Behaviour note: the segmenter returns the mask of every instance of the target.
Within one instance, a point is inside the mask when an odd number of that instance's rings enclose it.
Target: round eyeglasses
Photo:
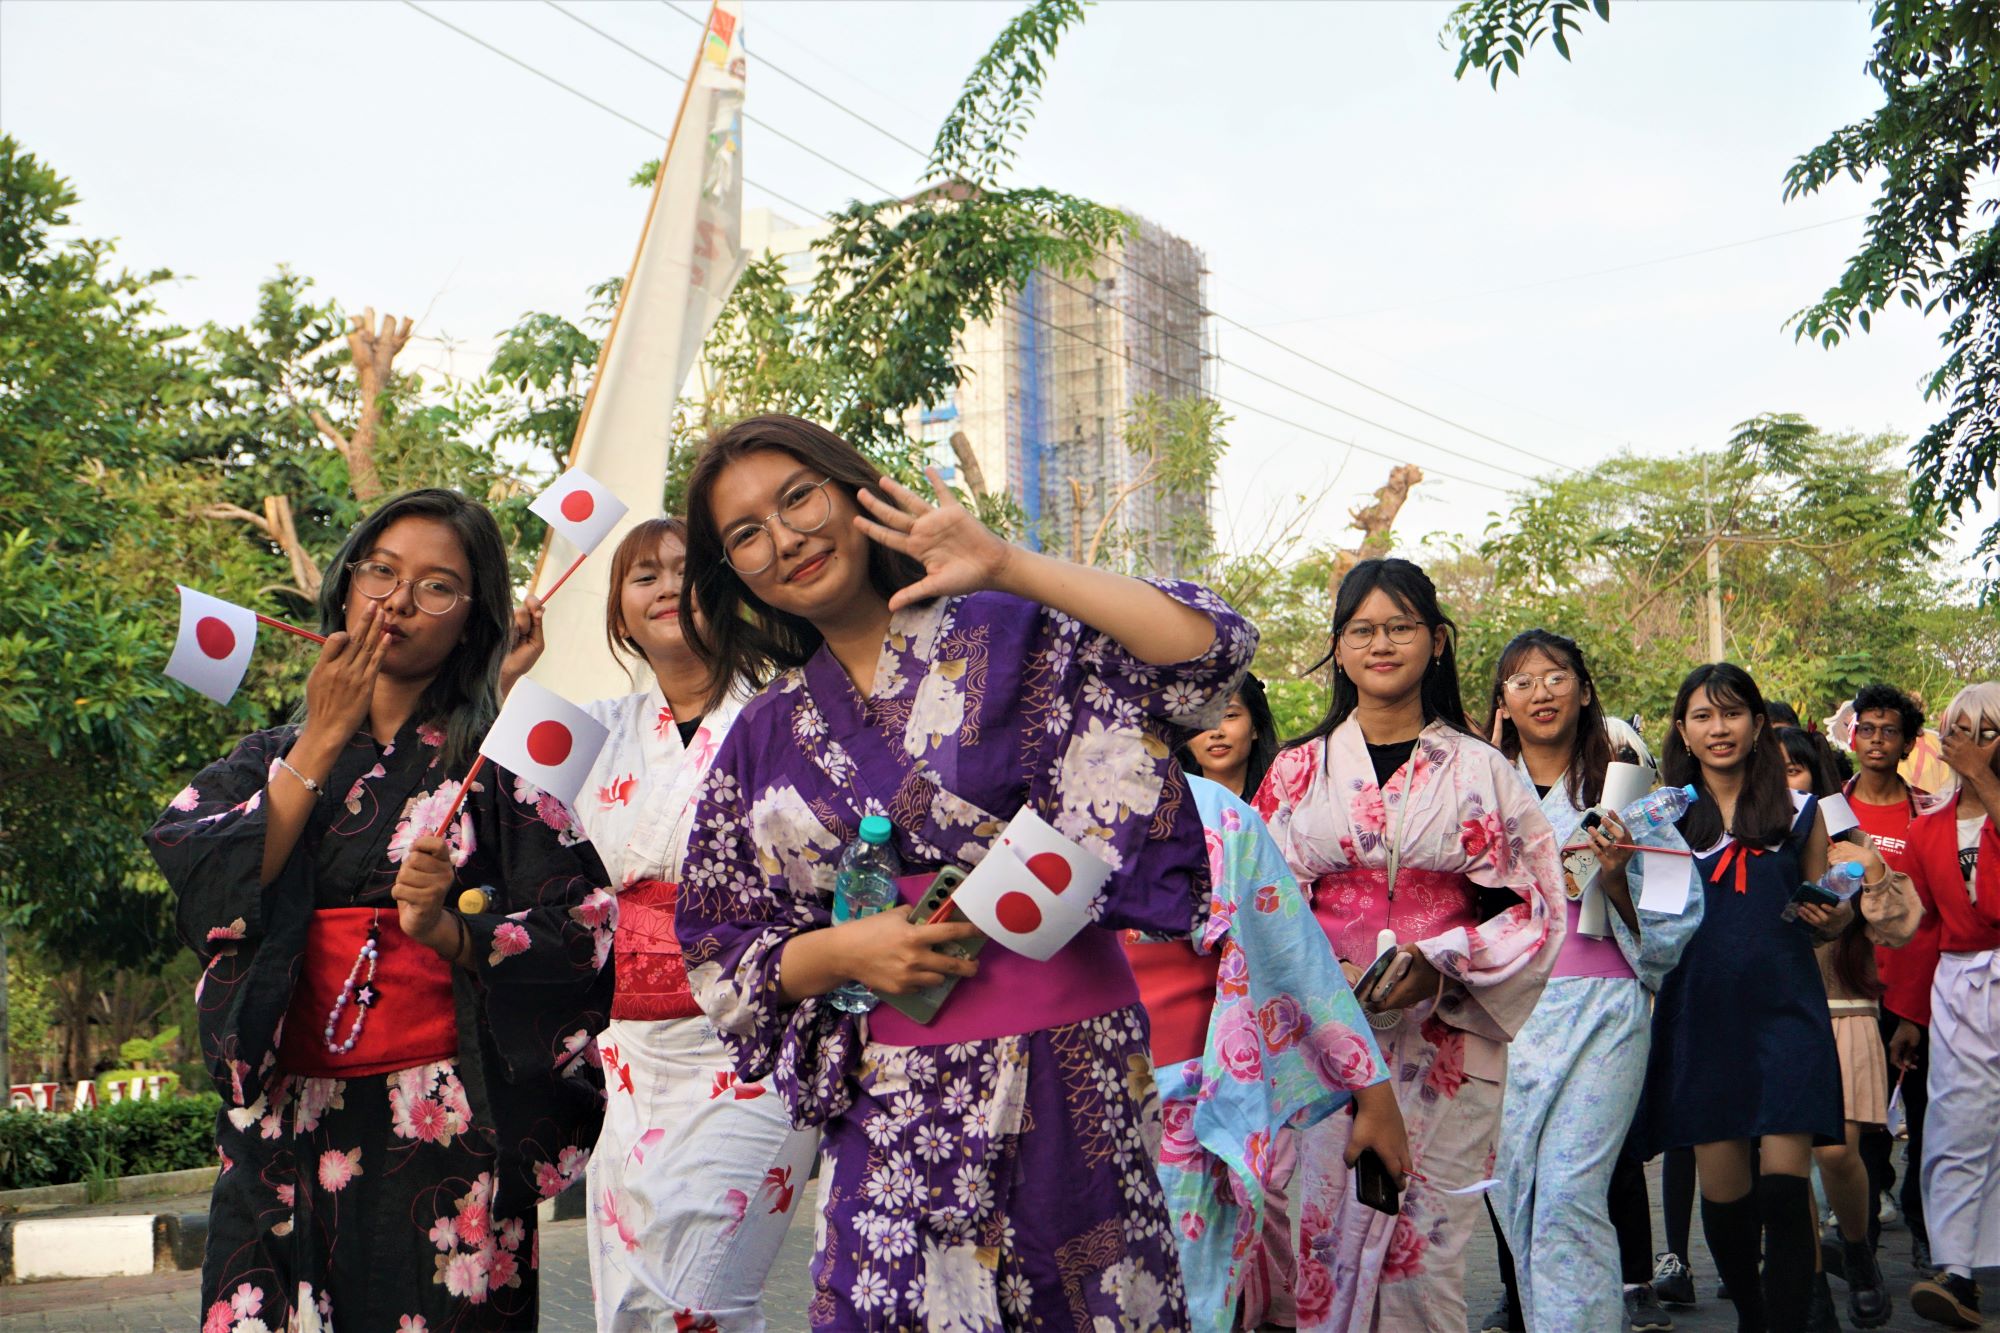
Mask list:
[[[395,569],[376,561],[364,560],[350,563],[351,589],[372,600],[381,601],[393,596],[405,584],[411,585],[413,601],[418,610],[434,616],[449,614],[461,600],[470,600],[470,595],[462,592],[452,582],[434,576],[416,579],[402,579]]]
[[[822,529],[831,518],[833,510],[831,498],[826,489],[833,479],[794,485],[781,495],[779,509],[759,520],[741,522],[724,533],[722,543],[726,560],[739,575],[752,576],[768,570],[777,560],[777,546],[771,524],[775,521],[796,534],[806,535]]]
[[[1406,645],[1413,642],[1419,630],[1425,627],[1420,622],[1399,618],[1380,625],[1365,621],[1350,621],[1340,630],[1339,639],[1350,649],[1365,650],[1373,644],[1378,631],[1386,635],[1392,645]]]
[[[1507,691],[1514,694],[1526,694],[1533,690],[1538,682],[1553,696],[1563,696],[1569,694],[1575,687],[1578,678],[1570,671],[1554,670],[1539,675],[1523,672],[1506,677],[1503,682]]]

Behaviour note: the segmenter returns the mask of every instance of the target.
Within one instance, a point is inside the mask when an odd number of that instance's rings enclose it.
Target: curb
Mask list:
[[[209,1165],[179,1171],[119,1177],[114,1180],[116,1200],[136,1199],[154,1195],[201,1192],[212,1188],[220,1165]],[[63,1184],[0,1191],[0,1213],[12,1208],[79,1205],[90,1204],[87,1185],[81,1181]]]
[[[0,1283],[8,1284],[59,1278],[89,1278],[144,1275],[199,1268],[209,1223],[205,1214],[147,1214],[28,1220],[0,1219]]]

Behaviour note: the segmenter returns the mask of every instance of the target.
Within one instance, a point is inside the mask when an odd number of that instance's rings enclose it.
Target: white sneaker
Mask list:
[[[1899,1225],[1902,1221],[1902,1214],[1890,1195],[1885,1192],[1879,1195],[1878,1221],[1881,1229],[1886,1230]]]

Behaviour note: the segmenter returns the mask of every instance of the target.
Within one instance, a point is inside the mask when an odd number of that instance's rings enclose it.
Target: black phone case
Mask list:
[[[1802,883],[1792,896],[1791,903],[1798,905],[1815,905],[1830,908],[1838,907],[1843,900],[1833,893],[1813,883]]]
[[[876,992],[878,999],[919,1024],[927,1024],[935,1018],[953,988],[961,978],[949,974],[937,985],[903,995],[889,995]],[[909,919],[920,924],[928,920],[946,898],[966,877],[966,873],[956,867],[947,867],[939,872],[916,905],[909,911]],[[967,959],[977,958],[986,941],[984,934],[938,946],[938,951]],[[968,920],[955,906],[946,920],[962,922]]]
[[[1400,1210],[1400,1188],[1391,1177],[1380,1157],[1371,1149],[1363,1149],[1355,1163],[1357,1200],[1365,1206],[1385,1214],[1396,1215]]]

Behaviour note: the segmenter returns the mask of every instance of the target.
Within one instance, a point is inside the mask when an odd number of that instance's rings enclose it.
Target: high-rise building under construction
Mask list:
[[[950,437],[962,431],[988,489],[1009,494],[1027,517],[1031,540],[1059,554],[1083,559],[1095,548],[1142,572],[1177,573],[1176,536],[1209,521],[1209,494],[1170,494],[1151,482],[1146,457],[1127,442],[1128,415],[1144,394],[1167,400],[1212,393],[1203,256],[1193,244],[1141,219],[1123,241],[1106,248],[1087,277],[1040,271],[988,320],[967,326],[956,354],[966,376],[948,401],[910,418],[911,434],[938,446],[940,462],[956,462]],[[746,249],[765,245],[784,258],[800,291],[811,280],[813,229],[788,227],[746,212]]]

